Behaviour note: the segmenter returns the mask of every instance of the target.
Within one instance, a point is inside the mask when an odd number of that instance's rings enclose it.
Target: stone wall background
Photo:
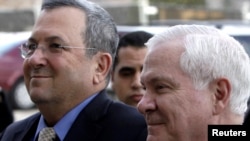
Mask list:
[[[173,7],[169,4],[159,4],[154,6],[158,8],[158,12],[157,15],[153,15],[147,16],[148,21],[147,25],[157,24],[161,24],[162,20],[164,25],[176,20],[176,19],[181,20],[223,20],[228,19],[237,20],[241,21],[244,16],[242,14],[242,6],[248,4],[246,11],[250,11],[250,0],[205,0],[208,2],[207,5],[203,5],[202,7],[189,7],[177,6]],[[0,0],[0,32],[5,31],[22,31],[31,30],[34,23],[39,13],[42,0]],[[111,14],[118,25],[141,25],[143,24],[141,20],[143,14],[139,12],[142,8],[138,2],[140,0],[89,0],[99,4]],[[250,14],[247,14],[248,18],[250,19]],[[179,21],[173,23],[175,24],[179,22]]]
[[[0,0],[0,31],[2,32],[13,31],[23,31],[30,30],[32,27],[39,11],[42,0]]]

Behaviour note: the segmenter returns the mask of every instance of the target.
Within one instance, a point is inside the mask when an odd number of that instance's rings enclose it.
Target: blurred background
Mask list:
[[[162,31],[162,27],[175,25],[178,24],[202,24],[211,25],[226,31],[240,41],[245,47],[250,54],[250,0],[90,0],[100,5],[110,13],[113,17],[118,26],[118,30],[121,35],[134,30],[144,30],[155,33]],[[37,18],[40,11],[42,0],[0,0],[0,86],[5,93],[14,112],[15,120],[19,120],[37,111],[33,104],[30,100],[23,82],[22,69],[22,59],[18,48],[29,36],[35,21]]]
[[[103,7],[113,16],[118,25],[171,25],[183,23],[187,23],[187,24],[196,22],[209,23],[216,23],[221,24],[225,23],[236,24],[248,24],[250,19],[250,0],[89,0],[101,5]],[[31,29],[37,16],[39,12],[42,0],[0,0],[0,31],[22,31]]]

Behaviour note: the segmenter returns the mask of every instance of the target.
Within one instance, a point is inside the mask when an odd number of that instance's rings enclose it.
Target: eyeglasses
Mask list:
[[[56,55],[61,55],[63,50],[67,49],[65,48],[69,48],[86,49],[94,49],[96,48],[91,48],[77,47],[69,46],[65,46],[55,43],[48,45],[48,47],[47,48],[43,47],[38,47],[38,45],[34,43],[26,43],[22,44],[20,48],[21,52],[21,54],[22,58],[27,59],[39,48],[42,48],[43,50],[47,50],[47,55],[58,56]]]

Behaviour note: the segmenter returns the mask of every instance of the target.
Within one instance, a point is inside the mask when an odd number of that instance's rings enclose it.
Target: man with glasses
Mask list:
[[[16,141],[23,140],[28,141],[43,140],[53,134],[53,139],[62,141],[145,141],[147,134],[145,120],[134,108],[118,103],[111,101],[106,94],[105,88],[108,84],[110,70],[118,41],[118,34],[113,20],[107,12],[100,7],[87,1],[67,0],[48,0],[43,2],[41,14],[36,22],[31,36],[25,44],[21,48],[21,52],[24,59],[23,68],[26,86],[31,99],[36,105],[40,112],[24,120],[15,123],[6,128],[6,129],[0,137],[0,141]]]

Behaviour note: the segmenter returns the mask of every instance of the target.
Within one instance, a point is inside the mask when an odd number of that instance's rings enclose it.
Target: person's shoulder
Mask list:
[[[41,114],[39,113],[35,113],[37,114],[31,115],[31,116],[19,121],[16,121],[9,125],[1,134],[1,138],[4,137],[8,137],[15,134],[16,133],[26,131],[35,123],[33,122],[38,122],[39,118]]]
[[[144,121],[144,118],[142,114],[140,113],[139,112],[136,108],[120,102],[113,101],[110,106],[108,113],[114,116],[116,116],[117,119],[133,119],[133,121],[139,120],[138,121],[138,122],[140,121]]]
[[[112,109],[116,110],[114,109],[120,109],[121,110],[122,109],[124,111],[128,111],[126,112],[130,111],[137,114],[138,112],[136,108],[131,106],[118,101],[112,101],[111,105],[110,105]]]
[[[98,115],[98,117],[102,117],[105,116],[106,118],[106,120],[113,120],[113,122],[120,122],[122,119],[125,123],[126,121],[131,122],[131,120],[135,121],[139,121],[136,123],[141,124],[145,124],[145,120],[143,116],[138,111],[136,108],[111,99],[106,95],[105,91],[103,91],[98,94],[85,109],[84,111],[90,115]]]
[[[246,127],[250,128],[250,107],[248,107],[248,109],[245,114],[243,125],[248,126]]]

